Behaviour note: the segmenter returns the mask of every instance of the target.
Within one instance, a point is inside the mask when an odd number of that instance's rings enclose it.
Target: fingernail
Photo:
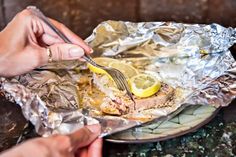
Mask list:
[[[77,47],[73,47],[69,49],[69,54],[71,58],[79,58],[84,55],[84,50],[81,48]]]
[[[93,53],[95,51],[91,48],[89,53]]]

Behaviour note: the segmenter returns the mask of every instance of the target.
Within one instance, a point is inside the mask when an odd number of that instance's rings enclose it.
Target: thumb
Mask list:
[[[63,43],[64,44],[56,44],[49,46],[49,48],[51,52],[51,55],[52,56],[48,56],[48,60],[51,57],[51,58],[53,61],[70,60],[80,59],[84,54],[85,53],[83,49],[80,47],[76,45]]]
[[[99,135],[101,130],[101,126],[99,125],[89,125],[87,126],[86,126],[73,133],[68,135],[69,136],[71,140],[71,144],[73,149],[76,150],[79,148],[85,147],[86,146],[92,143]]]

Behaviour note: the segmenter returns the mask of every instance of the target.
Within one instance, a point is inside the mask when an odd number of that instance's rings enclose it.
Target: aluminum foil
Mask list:
[[[195,104],[209,104],[217,107],[222,106],[226,106],[235,98],[236,92],[236,63],[228,49],[231,46],[236,42],[236,29],[230,28],[225,28],[217,24],[205,25],[194,25],[170,22],[154,22],[136,23],[117,21],[106,21],[97,26],[91,35],[86,40],[95,51],[94,56],[104,56],[111,57],[132,62],[139,62],[143,67],[144,72],[154,75],[163,82],[175,88],[181,87],[184,91],[181,97],[180,101],[175,101],[171,107],[154,108],[147,111],[141,112],[142,116],[152,115],[150,121],[155,119],[162,118],[171,114],[184,104],[194,105]],[[69,133],[83,126],[86,121],[87,125],[101,123],[102,127],[102,137],[120,131],[142,124],[142,121],[134,120],[130,120],[124,117],[104,115],[96,116],[84,111],[78,95],[80,87],[76,82],[84,75],[83,70],[87,68],[84,63],[77,61],[71,61],[69,62],[62,62],[52,63],[24,75],[9,79],[1,78],[1,90],[9,100],[13,101],[20,105],[25,118],[35,125],[36,132],[42,136],[46,136],[57,133]],[[148,64],[142,65],[146,60]]]

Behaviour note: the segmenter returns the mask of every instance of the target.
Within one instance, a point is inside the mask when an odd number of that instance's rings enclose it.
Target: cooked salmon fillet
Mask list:
[[[124,115],[130,113],[139,111],[152,108],[165,106],[163,105],[172,98],[174,94],[174,89],[171,87],[165,84],[163,84],[160,90],[154,95],[152,97],[140,99],[136,98],[135,99],[136,104],[135,104],[127,98],[125,97],[120,98],[118,97],[114,100],[107,98],[100,106],[101,109],[104,113],[114,115]]]
[[[136,103],[134,104],[130,99],[125,92],[119,91],[112,82],[109,82],[110,79],[107,78],[107,76],[103,76],[95,75],[94,73],[93,77],[84,76],[84,77],[80,79],[79,83],[80,85],[80,89],[79,94],[82,99],[81,103],[85,107],[94,108],[92,109],[100,110],[101,114],[103,113],[111,115],[115,115],[120,116],[148,109],[161,107],[165,107],[168,101],[171,101],[172,98],[175,93],[175,89],[166,84],[163,83],[159,91],[154,95],[150,97],[146,98],[142,98],[134,97]]]

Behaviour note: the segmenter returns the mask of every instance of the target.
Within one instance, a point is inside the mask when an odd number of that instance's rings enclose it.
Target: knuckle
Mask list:
[[[56,52],[56,57],[55,55],[56,59],[56,60],[61,61],[59,60],[63,60],[63,53],[60,47],[58,46],[57,45]]]
[[[18,20],[19,21],[24,23],[22,24],[27,24],[31,22],[32,20],[33,18],[34,20],[32,13],[29,11],[25,9],[25,10],[22,11],[16,15],[14,19]]]
[[[82,134],[81,132],[82,137],[82,141],[88,141],[86,140],[90,139],[91,135],[92,135],[91,131],[87,128],[85,128],[85,127],[81,129]]]
[[[34,144],[37,149],[41,151],[39,152],[41,152],[43,156],[50,156],[52,153],[50,149],[50,147],[44,140],[46,139],[38,139],[32,142],[34,143]]]
[[[19,19],[24,19],[28,18],[32,16],[31,12],[28,10],[26,9],[22,11],[17,14],[16,17],[21,18]]]
[[[71,148],[71,140],[69,136],[63,135],[56,135],[51,138],[55,139],[52,141],[56,142],[54,143],[57,148],[61,151],[63,152],[64,151],[68,151],[69,148]]]
[[[92,133],[88,128],[84,127],[83,130],[84,128],[85,135],[90,136]]]

